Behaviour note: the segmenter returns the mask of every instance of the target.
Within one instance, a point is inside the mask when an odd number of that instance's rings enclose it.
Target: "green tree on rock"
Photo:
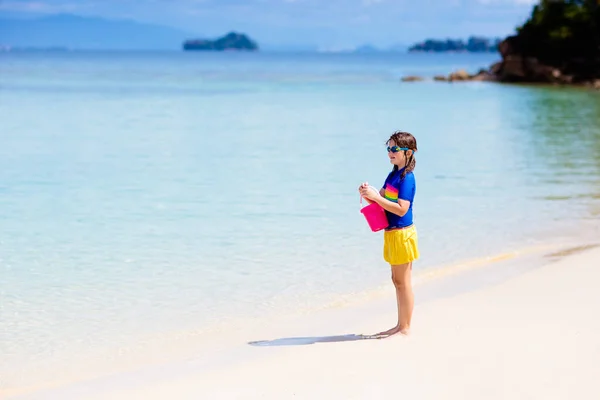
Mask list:
[[[575,80],[586,80],[600,77],[600,13],[599,0],[542,0],[533,9],[531,16],[522,26],[517,29],[517,35],[507,39],[511,52],[538,59],[543,64],[559,68],[563,73],[574,76]]]

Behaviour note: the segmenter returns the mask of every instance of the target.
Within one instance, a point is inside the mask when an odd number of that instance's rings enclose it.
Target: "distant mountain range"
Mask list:
[[[129,50],[133,49],[146,50],[180,49],[183,41],[190,36],[198,36],[197,33],[186,32],[175,28],[126,20],[114,20],[92,17],[86,17],[64,14],[32,18],[19,18],[5,14],[0,16],[0,47],[19,48],[49,48]]]

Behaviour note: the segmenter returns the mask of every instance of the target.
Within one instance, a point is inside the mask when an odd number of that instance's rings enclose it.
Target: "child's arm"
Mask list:
[[[398,203],[393,202],[384,198],[384,197],[380,195],[370,199],[370,200],[379,204],[383,208],[387,211],[393,213],[402,217],[407,213],[410,207],[411,202],[403,199],[398,199]]]
[[[383,198],[385,191],[385,189],[383,188],[379,190],[379,195]],[[372,204],[374,201],[366,197],[363,197],[367,203],[368,204]]]

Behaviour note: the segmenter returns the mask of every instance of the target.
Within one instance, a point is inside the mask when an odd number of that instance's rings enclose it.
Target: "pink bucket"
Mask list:
[[[385,211],[379,204],[374,202],[364,207],[359,211],[364,215],[370,228],[374,232],[376,232],[386,228],[389,224]],[[362,196],[361,198],[361,205],[362,203]]]

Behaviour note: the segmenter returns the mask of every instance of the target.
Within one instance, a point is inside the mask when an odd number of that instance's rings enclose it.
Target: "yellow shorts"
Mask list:
[[[397,265],[409,263],[419,258],[418,243],[418,238],[416,229],[414,225],[406,228],[384,231],[384,247],[383,252],[385,261],[392,265]]]

